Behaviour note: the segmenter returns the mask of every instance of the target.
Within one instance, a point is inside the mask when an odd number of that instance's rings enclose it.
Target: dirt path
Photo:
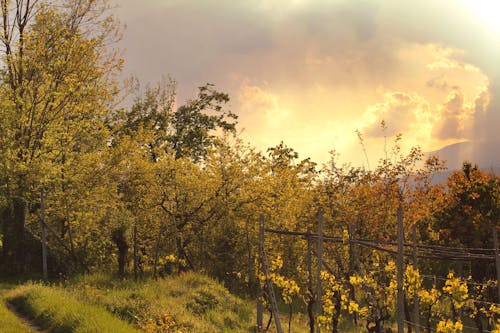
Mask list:
[[[16,310],[10,303],[6,302],[4,304],[6,305],[7,309],[15,315],[28,329],[30,333],[39,332],[44,332],[41,328],[34,324],[25,316]]]

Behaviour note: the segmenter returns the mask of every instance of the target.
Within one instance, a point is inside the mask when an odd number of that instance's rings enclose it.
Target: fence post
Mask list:
[[[257,274],[258,291],[257,294],[257,332],[260,332],[259,333],[263,332],[263,306],[262,301],[263,293],[260,282],[259,271]],[[260,219],[261,219],[259,227],[259,262],[262,263],[262,254],[261,250],[264,246],[264,231],[263,224],[262,219],[263,221],[263,216],[261,215]]]
[[[46,243],[46,238],[45,227],[46,223],[45,210],[45,190],[43,186],[42,185],[41,194],[41,218],[40,222],[41,226],[41,231],[42,253],[42,263],[43,275],[43,279],[46,280],[48,279],[47,258]]]
[[[309,319],[309,323],[310,333],[314,333],[314,326],[315,322],[314,315],[314,303],[315,299],[313,290],[313,286],[312,279],[313,281],[312,272],[312,246],[311,229],[312,228],[308,227],[307,232],[307,256],[308,278],[308,302],[307,307]]]
[[[277,333],[283,333],[277,305],[274,291],[272,282],[269,276],[269,269],[265,253],[264,242],[264,218],[262,214],[260,217],[260,233],[259,235],[261,240],[260,245],[260,249],[262,265],[266,278],[266,282],[269,301],[270,302],[272,311],[274,316],[276,328]]]
[[[397,263],[397,313],[398,333],[404,333],[404,300],[403,281],[404,271],[403,262],[404,240],[403,213],[403,209],[400,201],[397,212],[397,236],[398,240]]]
[[[322,267],[323,245],[323,211],[321,207],[318,211],[317,219],[318,225],[318,255],[317,278],[317,294],[316,298],[317,304],[317,319],[322,315],[322,294],[321,271]],[[316,328],[317,333],[320,333],[321,329],[318,320],[317,321],[317,330]]]
[[[497,289],[498,293],[497,298],[497,302],[500,303],[500,262],[499,245],[498,240],[497,229],[495,225],[493,228],[493,233],[494,247],[495,251],[494,252],[495,256],[497,279]]]
[[[133,230],[133,264],[134,280],[136,281],[138,277],[138,257],[137,238],[137,221],[134,221]]]
[[[417,246],[417,232],[416,223],[414,223],[412,228],[412,232],[413,254],[413,268],[416,272],[418,269],[418,264],[417,259],[418,261]],[[414,295],[414,325],[415,333],[419,333],[420,324],[419,307],[419,299],[418,295],[417,290],[415,290]]]

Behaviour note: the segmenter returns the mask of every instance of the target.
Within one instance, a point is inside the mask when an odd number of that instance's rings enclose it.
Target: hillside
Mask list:
[[[500,141],[490,141],[488,142],[462,142],[446,146],[441,149],[427,153],[429,155],[436,155],[447,162],[447,167],[451,170],[460,169],[464,160],[470,161],[474,164],[478,164],[483,170],[500,170]]]
[[[426,153],[426,156],[437,156],[446,162],[447,170],[443,172],[433,175],[433,184],[444,183],[452,171],[460,170],[464,161],[469,161],[473,164],[477,164],[481,170],[498,175],[500,175],[500,141],[490,141],[488,142],[462,142],[446,146],[438,150]]]
[[[79,332],[83,333],[100,332],[198,332],[253,332],[255,325],[255,304],[251,301],[245,300],[232,294],[219,283],[212,279],[196,273],[187,273],[179,276],[156,280],[150,279],[118,279],[109,275],[97,274],[80,277],[55,285],[49,285],[29,282],[17,286],[6,284],[0,285],[0,332],[12,333],[55,332]],[[294,311],[291,325],[291,332],[304,332],[307,328],[307,323],[303,314]],[[264,318],[266,324],[269,319],[266,311]],[[270,329],[274,331],[274,323],[270,321]],[[288,316],[283,313],[283,318],[288,320]]]
[[[253,308],[245,301],[229,293],[222,285],[207,277],[192,272],[178,277],[157,280],[142,280],[137,282],[100,275],[95,275],[83,277],[57,285],[48,285],[29,282],[18,286],[4,285],[1,296],[7,307],[0,307],[0,332],[30,332],[28,324],[33,324],[34,331],[61,332],[239,332],[251,332],[253,321]]]

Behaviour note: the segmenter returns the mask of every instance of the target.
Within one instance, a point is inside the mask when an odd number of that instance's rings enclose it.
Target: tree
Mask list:
[[[433,223],[432,228],[435,233],[434,241],[440,244],[473,249],[493,248],[492,229],[498,226],[500,217],[500,181],[498,177],[492,174],[488,174],[480,170],[477,165],[475,166],[468,162],[464,162],[462,170],[454,172],[449,176],[446,185],[446,189],[442,188],[438,200],[437,208],[433,212]],[[469,273],[475,281],[486,284],[495,279],[495,264],[476,260],[471,260],[469,264]],[[478,330],[482,329],[485,315],[484,304],[479,302],[474,304],[473,317]],[[484,299],[485,290],[481,288],[473,288],[471,291],[476,299]],[[490,252],[467,250],[471,252],[479,252],[485,254],[492,254]],[[493,294],[486,300],[490,302],[494,301]]]
[[[62,1],[56,5],[48,1],[39,0],[14,2],[3,0],[0,2],[2,13],[2,39],[3,51],[0,87],[0,166],[1,170],[0,191],[4,199],[1,211],[3,242],[2,262],[7,271],[18,273],[23,272],[25,252],[24,246],[26,211],[36,201],[41,185],[52,179],[72,153],[82,154],[105,147],[107,136],[102,120],[116,92],[115,78],[121,67],[121,61],[113,51],[109,52],[106,47],[109,42],[118,38],[119,29],[112,17],[106,14],[107,0],[96,0]]]
[[[500,181],[497,176],[485,173],[471,163],[465,162],[461,171],[453,172],[449,177],[446,184],[447,191],[442,194],[440,204],[434,212],[434,229],[440,242],[445,244],[470,248],[493,248],[493,241],[491,235],[493,227],[497,227],[500,219]],[[471,273],[473,278],[480,281],[495,277],[493,265],[485,265],[481,262],[473,261],[471,265]]]
[[[147,150],[150,154],[151,160],[156,161],[160,156],[162,151],[168,150],[170,135],[171,135],[176,93],[176,83],[171,77],[164,77],[154,86],[146,85],[144,92],[140,92],[140,83],[134,78],[132,90],[135,90],[136,95],[131,108],[123,110],[108,120],[110,126],[114,132],[114,142],[120,141],[123,136],[134,137],[140,136],[141,140],[137,142],[139,146]]]
[[[197,162],[206,156],[210,149],[214,147],[217,137],[226,132],[235,134],[238,115],[224,108],[229,101],[229,96],[214,89],[214,84],[207,84],[198,88],[199,90],[197,98],[192,99],[175,110],[176,82],[170,78],[164,78],[155,86],[146,86],[144,93],[138,93],[131,108],[122,113],[112,122],[117,129],[118,134],[129,134],[141,128],[152,133],[150,141],[145,144],[151,152],[153,160],[158,157],[158,149],[171,153],[175,158],[188,157]],[[141,90],[138,83],[135,91]]]
[[[229,102],[229,95],[216,91],[211,83],[204,86],[200,87],[197,98],[189,101],[178,109],[173,116],[173,130],[169,140],[175,152],[175,158],[189,157],[196,161],[206,156],[208,149],[214,145],[217,130],[235,133],[236,125],[237,115],[229,110],[224,109],[224,105]]]

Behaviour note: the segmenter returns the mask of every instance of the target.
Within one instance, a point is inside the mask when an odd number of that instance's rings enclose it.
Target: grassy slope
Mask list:
[[[10,285],[0,283],[0,332],[5,333],[34,333],[34,331],[30,329],[15,315],[6,307],[5,300],[4,296],[8,289],[13,287]]]
[[[119,280],[106,275],[96,274],[77,278],[60,286],[46,286],[30,283],[20,286],[9,292],[8,299],[37,324],[51,332],[131,332],[135,331],[118,318],[127,321],[144,332],[254,332],[255,318],[255,304],[241,299],[231,294],[217,282],[205,276],[194,273],[187,273],[180,276],[163,279],[156,281],[149,279],[136,282],[130,279]],[[0,332],[31,332],[9,312],[5,318],[0,304]],[[296,333],[309,331],[305,314],[295,313],[291,325],[291,332]],[[353,327],[345,321],[342,326],[342,332],[361,332],[360,327]],[[284,330],[288,332],[288,315],[283,313],[281,319]],[[22,325],[3,328],[2,323],[6,325]],[[275,331],[273,322],[269,331]],[[264,323],[270,318],[265,314]]]
[[[60,288],[28,283],[17,287],[7,293],[7,301],[13,305],[20,312],[32,320],[32,322],[45,330],[49,333],[64,333],[68,332],[83,333],[133,333],[138,331],[133,327],[113,316],[108,312],[102,308],[76,301],[70,294]]]
[[[148,280],[135,282],[129,279],[121,280],[114,280],[104,275],[96,275],[84,277],[67,285],[66,288],[81,300],[102,306],[123,319],[130,321],[146,332],[251,332],[253,323],[253,308],[246,302],[229,293],[224,287],[210,278],[193,273],[187,273],[182,276],[158,280],[160,281]]]
[[[83,277],[69,283],[66,288],[76,295],[79,299],[101,305],[122,318],[131,321],[146,332],[255,332],[255,302],[241,299],[228,292],[221,284],[210,278],[196,273],[187,273],[180,276],[166,278],[155,281],[150,279],[136,282],[130,279],[118,280],[112,279],[105,275],[95,275]],[[294,313],[291,325],[291,333],[306,332],[308,328],[306,315],[298,313]],[[283,328],[288,332],[288,318],[287,314],[282,314],[281,319]],[[269,331],[275,331],[273,321]],[[265,312],[264,324],[269,318]]]

